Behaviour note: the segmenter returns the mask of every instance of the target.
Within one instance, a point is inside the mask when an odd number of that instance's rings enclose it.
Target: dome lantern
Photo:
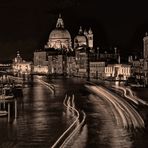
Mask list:
[[[64,23],[62,17],[61,19],[61,14],[59,14],[59,17],[56,24],[56,28],[64,28]]]
[[[82,35],[83,33],[82,26],[80,26],[79,30],[79,34]]]

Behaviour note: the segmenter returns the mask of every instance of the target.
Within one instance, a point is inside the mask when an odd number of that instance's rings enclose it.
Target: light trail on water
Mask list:
[[[74,120],[71,125],[70,125],[68,129],[65,130],[62,134],[56,141],[52,146],[51,148],[55,148],[58,147],[62,148],[69,147],[68,145],[83,126],[86,118],[86,114],[82,111],[81,112],[76,109],[75,107],[74,98],[74,94],[71,96],[73,97],[65,95],[65,100],[64,98],[63,105],[66,107],[68,114],[70,110],[71,114],[71,115],[74,119]],[[82,117],[82,119],[80,119],[80,118],[80,113]]]
[[[134,128],[141,127],[145,127],[144,122],[142,118],[138,112],[125,100],[116,96],[117,95],[113,95],[110,91],[106,89],[101,86],[94,86],[86,85],[87,88],[97,95],[100,96],[106,100],[108,100],[112,105],[115,109],[116,110],[116,114],[114,114],[117,124],[120,122],[120,124],[121,122],[123,127],[128,127],[132,125]]]

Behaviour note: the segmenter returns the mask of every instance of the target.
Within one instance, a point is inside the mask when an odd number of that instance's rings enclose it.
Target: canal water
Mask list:
[[[1,117],[0,120],[0,148],[49,148],[55,141],[61,135],[65,129],[67,129],[71,121],[66,120],[66,116],[64,116],[63,102],[64,96],[62,89],[58,94],[57,92],[56,96],[50,92],[48,88],[44,86],[37,81],[35,81],[32,86],[28,86],[27,84],[23,90],[23,98],[18,98],[18,116],[17,120],[13,120],[13,118],[10,119],[12,119],[10,123],[7,122],[7,118],[5,117]]]
[[[148,106],[142,105],[138,107],[139,112],[143,118],[145,122],[145,128],[141,130],[138,130],[138,134],[136,134],[132,137],[134,137],[134,144],[137,148],[141,147],[139,148],[147,148],[148,146],[148,139],[147,141],[148,137]],[[133,88],[134,94],[140,98],[148,103],[148,88]]]
[[[136,129],[131,126],[127,128],[122,127],[117,125],[115,122],[113,115],[111,113],[111,109],[105,101],[99,98],[98,98],[92,94],[87,93],[82,91],[79,91],[79,95],[77,96],[81,96],[77,101],[77,106],[78,106],[86,112],[87,116],[86,124],[88,129],[87,133],[87,137],[86,148],[91,148],[89,147],[98,148],[147,148],[148,146],[148,139],[147,141],[148,135],[148,106],[143,105],[141,104],[136,106],[132,105],[139,113],[143,119],[145,123],[145,127],[143,128],[136,128]],[[135,95],[144,100],[148,103],[148,89],[146,88],[140,88],[138,89],[133,89]],[[109,88],[110,88],[110,83],[106,83],[105,86]]]
[[[140,129],[128,129],[119,127],[116,125],[110,112],[110,109],[104,101],[100,99],[95,97],[87,91],[84,86],[85,80],[79,79],[56,79],[50,80],[44,79],[55,86],[55,94],[51,92],[48,88],[40,83],[35,78],[33,85],[26,85],[23,90],[23,97],[18,99],[18,116],[17,120],[12,119],[9,124],[6,117],[0,117],[0,148],[50,148],[63,132],[69,127],[73,120],[71,118],[67,119],[67,118],[63,104],[64,99],[66,94],[70,95],[75,94],[75,103],[78,110],[83,110],[87,116],[85,124],[75,138],[73,144],[69,147],[76,148],[140,148],[147,148],[148,142],[147,140],[148,136],[148,107],[142,105],[137,107],[138,112],[139,112],[145,121],[145,128]],[[148,102],[148,93],[147,89],[134,89],[135,94]]]

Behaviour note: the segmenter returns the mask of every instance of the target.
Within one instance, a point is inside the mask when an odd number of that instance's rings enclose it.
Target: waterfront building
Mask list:
[[[46,51],[38,50],[40,51],[35,51],[34,54],[34,66],[39,66],[37,65],[43,66],[47,66],[48,64],[47,56],[47,52]]]
[[[105,70],[105,62],[103,61],[97,61],[93,62],[90,62],[90,78],[102,78],[104,74]]]
[[[88,47],[92,49],[93,49],[93,33],[91,29],[91,27],[87,32],[86,28],[83,32],[81,25],[78,33],[78,35],[76,35],[75,39],[74,37],[74,49],[83,48],[84,47]]]
[[[77,72],[76,76],[81,77],[87,77],[88,75],[88,70],[87,72],[88,68],[88,55],[86,51],[86,48],[82,48],[84,49],[77,49],[75,52],[76,66],[76,74]]]
[[[48,74],[48,66],[44,66],[36,65],[38,66],[34,66],[33,69],[33,74]]]
[[[145,81],[145,85],[148,85],[148,33],[146,33],[146,35],[143,39],[143,44],[144,48],[143,51],[144,65],[143,69],[144,71],[144,75],[145,79],[144,77]]]
[[[93,33],[90,27],[89,31],[85,29],[83,30],[81,26],[80,27],[77,35],[72,40],[70,32],[65,28],[63,19],[62,18],[60,14],[55,27],[49,35],[48,41],[43,50],[41,50],[34,52],[34,73],[43,73],[51,75],[59,75],[70,76],[87,77],[94,78],[103,77],[105,74],[105,65],[113,63],[120,64],[120,57],[119,53],[115,47],[113,51],[106,51],[102,53],[100,49],[98,48],[94,48]]]
[[[130,55],[129,59],[129,63],[131,66],[131,76],[137,79],[138,80],[144,79],[144,68],[143,70],[144,66],[144,59],[139,59],[133,60],[133,59]]]
[[[63,73],[63,55],[49,55],[48,58],[48,68],[50,76],[51,74],[58,75],[62,75]]]
[[[87,32],[86,28],[83,32],[81,25],[78,33],[74,39],[74,43],[75,59],[75,68],[74,72],[75,71],[74,75],[80,77],[89,77],[89,62],[91,58],[90,55],[90,51],[91,51],[95,50],[93,48],[93,33],[91,29],[91,27]]]
[[[127,80],[131,75],[131,66],[127,64],[108,64],[105,68],[104,78],[112,80]]]
[[[66,28],[65,30],[64,22],[60,14],[59,17],[57,21],[55,29],[53,29],[49,35],[49,37],[48,41],[43,50],[37,51],[34,54],[34,63],[35,69],[34,67],[34,72],[39,73],[39,72],[51,74],[56,75],[67,75],[67,73],[69,73],[67,66],[67,58],[69,53],[73,53],[72,42],[71,36],[68,30]],[[44,72],[41,71],[43,70]]]
[[[38,50],[40,51],[35,51],[34,54],[34,62],[33,73],[34,73],[37,74],[35,73],[42,74],[47,74],[48,72],[48,63],[47,52],[46,51]]]
[[[77,68],[75,56],[69,55],[71,56],[67,56],[67,75],[71,77],[72,76],[76,76],[77,74]]]
[[[22,57],[20,55],[19,50],[17,53],[17,56],[13,59],[12,68],[14,75],[21,76],[25,74],[26,75],[30,74],[32,71],[32,62],[28,62],[22,59]]]
[[[9,63],[1,63],[0,66],[0,72],[11,72],[12,68],[12,62],[11,64]]]

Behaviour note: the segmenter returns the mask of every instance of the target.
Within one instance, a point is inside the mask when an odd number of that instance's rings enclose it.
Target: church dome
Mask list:
[[[82,27],[80,27],[78,35],[74,38],[74,45],[75,47],[79,47],[82,46],[87,45],[87,37],[83,34]]]
[[[61,49],[68,49],[68,51],[71,47],[71,36],[69,32],[69,31],[64,28],[64,23],[62,17],[61,19],[61,15],[59,15],[59,17],[57,21],[56,28],[53,30],[51,32],[49,36],[49,39],[47,45],[48,48]]]
[[[55,29],[53,30],[52,30],[49,36],[49,40],[52,39],[71,39],[71,36],[68,30],[64,29]]]
[[[78,35],[74,38],[75,42],[77,39],[78,42],[85,43],[86,45],[87,39],[85,35]]]

